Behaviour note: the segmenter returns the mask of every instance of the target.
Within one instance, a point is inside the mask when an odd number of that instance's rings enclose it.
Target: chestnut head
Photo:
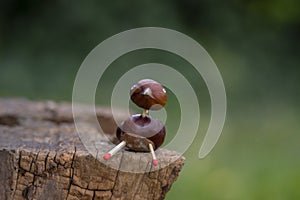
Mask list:
[[[117,130],[116,134],[117,138],[121,141],[125,141],[128,148],[134,151],[145,151],[145,152],[149,151],[149,143],[156,149],[161,146],[164,141],[166,133],[165,127],[164,127],[163,123],[156,119],[149,116],[143,116],[138,114],[132,116],[123,122]]]
[[[132,86],[130,91],[131,99],[136,105],[144,109],[149,110],[158,110],[162,108],[166,104],[167,100],[167,96],[165,88],[159,83],[153,80],[149,79],[145,79],[141,80],[136,84]]]

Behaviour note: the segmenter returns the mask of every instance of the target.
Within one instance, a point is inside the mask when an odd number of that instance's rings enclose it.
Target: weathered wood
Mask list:
[[[99,161],[106,150],[113,146],[105,137],[101,137],[102,148],[97,149],[97,159],[86,150],[78,136],[73,122],[72,113],[70,104],[64,103],[59,104],[50,101],[46,102],[38,102],[16,99],[0,99],[0,199],[53,199],[57,200],[64,199],[157,199],[164,199],[166,193],[177,178],[185,160],[175,152],[162,149],[156,151],[161,163],[173,160],[171,164],[154,171],[151,165],[151,157],[147,154],[123,151],[114,157],[112,162],[117,163],[118,169],[111,168]],[[102,108],[96,108],[97,116],[107,133],[113,133],[116,128],[116,124],[112,118],[110,110]],[[83,108],[82,115],[82,123],[87,125],[91,132],[100,132],[89,123],[90,113],[85,113]],[[125,169],[136,168],[135,164],[144,169],[143,173],[132,173]],[[121,111],[117,118],[124,119]]]

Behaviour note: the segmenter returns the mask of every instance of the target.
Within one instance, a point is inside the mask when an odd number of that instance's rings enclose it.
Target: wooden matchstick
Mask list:
[[[104,161],[105,160],[109,160],[110,158],[124,147],[125,147],[126,143],[127,142],[123,141],[116,146],[103,156]]]
[[[150,151],[152,155],[153,161],[153,165],[156,166],[158,165],[158,161],[155,154],[152,144],[150,142],[149,147]]]
[[[145,109],[144,108],[142,115],[143,118],[146,117],[149,112],[149,110]]]

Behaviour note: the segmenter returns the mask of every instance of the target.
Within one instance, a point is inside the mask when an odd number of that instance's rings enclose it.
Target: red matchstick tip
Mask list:
[[[153,165],[156,166],[158,165],[158,160],[156,159],[153,160]]]
[[[103,157],[104,160],[109,160],[111,158],[111,154],[110,153],[106,153]]]

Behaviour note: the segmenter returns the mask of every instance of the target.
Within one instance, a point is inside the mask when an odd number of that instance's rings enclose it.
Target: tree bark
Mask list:
[[[118,165],[118,169],[111,168],[99,161],[105,153],[105,149],[109,149],[114,145],[105,137],[99,137],[102,146],[94,157],[85,148],[77,134],[72,115],[71,105],[67,103],[56,103],[51,101],[41,102],[35,102],[23,99],[0,99],[0,199],[39,199],[43,200],[80,199],[164,199],[171,186],[177,178],[185,160],[178,153],[161,148],[157,152],[160,163],[169,160],[175,160],[165,167],[154,170],[148,153],[137,153],[124,150],[112,158]],[[116,124],[109,109],[101,108],[96,108],[97,116],[103,130],[113,141]],[[82,123],[87,125],[91,132],[101,133],[97,128],[89,123],[90,113],[86,113],[82,108]],[[132,173],[122,169],[134,168],[134,165],[143,166],[145,170],[141,173]],[[116,120],[123,120],[125,116],[121,110]]]

